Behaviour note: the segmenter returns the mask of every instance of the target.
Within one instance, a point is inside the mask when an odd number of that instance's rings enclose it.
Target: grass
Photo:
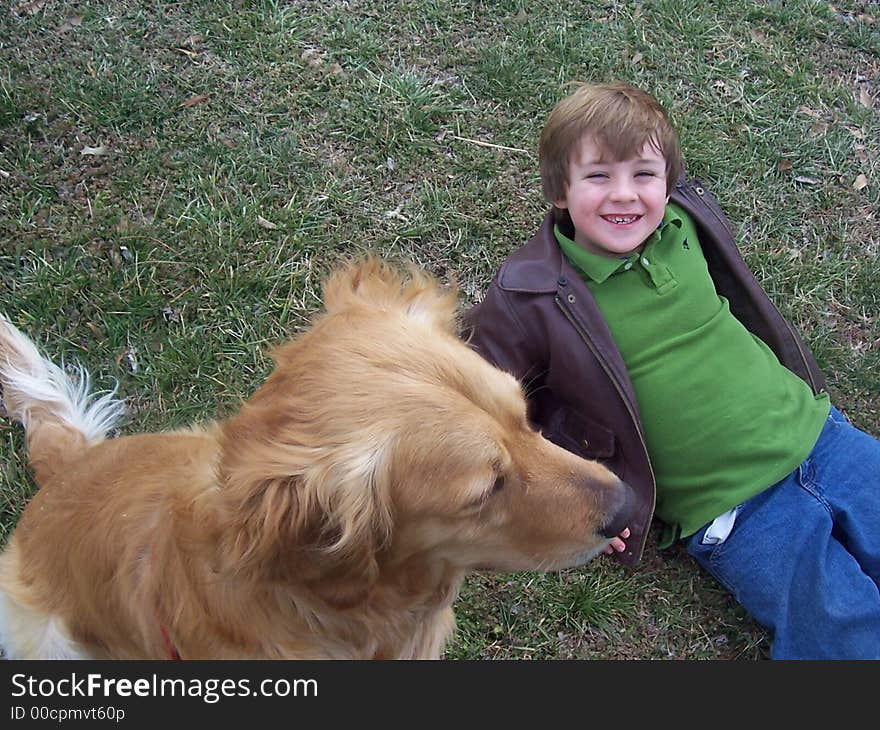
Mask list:
[[[414,260],[461,289],[463,307],[480,298],[499,262],[533,233],[543,213],[534,149],[545,115],[573,80],[621,78],[645,87],[665,103],[679,128],[689,170],[707,181],[733,221],[744,255],[783,312],[800,328],[825,369],[835,401],[863,428],[880,433],[880,249],[877,214],[880,192],[880,15],[863,3],[660,0],[656,2],[397,2],[393,0],[208,2],[64,2],[14,0],[0,21],[0,308],[54,357],[87,364],[101,387],[117,382],[131,409],[127,429],[166,428],[230,412],[267,374],[266,347],[301,328],[319,303],[321,276],[342,257],[371,248],[397,260]],[[762,658],[767,652],[766,636],[678,549],[659,551],[651,540],[644,562],[632,572],[602,559],[583,569],[547,575],[474,575],[458,603],[459,630],[449,658]],[[3,420],[0,430],[0,540],[5,540],[33,486],[23,461],[21,433]]]

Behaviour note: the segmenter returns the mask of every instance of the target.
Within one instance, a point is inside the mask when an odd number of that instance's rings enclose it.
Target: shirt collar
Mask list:
[[[562,251],[576,269],[596,283],[601,284],[618,271],[623,270],[627,263],[635,261],[640,254],[634,252],[618,258],[605,257],[588,251],[561,232],[558,225],[554,225],[554,235]],[[649,236],[644,245],[642,252],[659,240],[663,231],[671,223],[680,229],[683,224],[681,216],[667,204],[664,217],[657,229]]]

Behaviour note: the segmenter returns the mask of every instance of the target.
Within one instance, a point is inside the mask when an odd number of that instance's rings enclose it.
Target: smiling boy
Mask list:
[[[552,202],[558,210],[566,210],[574,227],[575,241],[582,249],[599,256],[611,258],[625,256],[641,248],[662,222],[669,197],[666,190],[665,160],[662,153],[650,142],[646,142],[636,157],[612,162],[592,138],[584,137],[575,149],[570,165],[565,194]]]
[[[552,110],[541,136],[539,151],[543,191],[553,206],[536,236],[504,261],[484,300],[466,315],[472,346],[490,361],[522,379],[530,396],[530,417],[548,438],[584,457],[601,460],[635,488],[640,503],[633,524],[608,546],[628,565],[641,557],[652,516],[662,521],[661,548],[683,539],[689,552],[771,633],[773,658],[880,658],[880,441],[854,428],[829,402],[822,373],[803,341],[777,311],[741,258],[723,211],[700,183],[683,179],[678,137],[663,108],[647,93],[622,83],[581,86]]]

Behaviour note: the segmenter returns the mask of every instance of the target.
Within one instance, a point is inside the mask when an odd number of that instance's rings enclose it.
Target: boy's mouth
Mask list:
[[[643,216],[638,215],[602,215],[601,217],[607,222],[617,225],[627,225],[636,221]]]

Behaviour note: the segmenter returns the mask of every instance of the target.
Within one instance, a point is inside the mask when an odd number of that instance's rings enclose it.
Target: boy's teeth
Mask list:
[[[634,216],[606,216],[606,220],[616,224],[627,224],[633,222],[638,216],[632,215]]]

